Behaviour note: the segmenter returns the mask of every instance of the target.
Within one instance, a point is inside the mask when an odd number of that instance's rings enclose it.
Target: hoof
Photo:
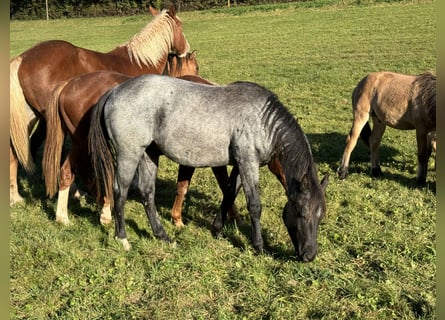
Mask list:
[[[10,195],[10,206],[12,206],[18,203],[20,203],[24,201],[24,200],[20,195],[16,194],[17,195]]]
[[[125,251],[129,251],[131,248],[131,246],[127,238],[120,239],[116,237],[116,240],[120,242],[121,242],[122,245]]]
[[[174,224],[176,228],[180,229],[184,227],[185,226],[183,222],[182,223],[182,219],[178,219],[180,220],[173,220],[173,224]]]
[[[260,255],[262,255],[266,253],[265,249],[262,247],[255,247],[254,245],[255,253],[255,254]]]
[[[103,217],[101,214],[100,219],[101,226],[102,225],[108,225],[112,222],[112,218],[107,216]]]
[[[57,222],[65,226],[68,226],[72,224],[70,220],[69,221],[68,217],[64,217],[56,216],[56,222]]]
[[[170,244],[170,246],[173,250],[174,249],[178,248],[178,245],[176,241],[172,241]]]
[[[418,188],[424,188],[426,185],[426,179],[416,179],[416,184]]]
[[[339,169],[338,167],[337,173],[340,180],[343,180],[347,177],[348,173],[348,169],[346,168],[340,167]]]
[[[216,239],[221,239],[222,237],[222,230],[220,229],[218,229],[214,227],[213,226],[211,232],[213,237]]]
[[[371,173],[372,177],[376,177],[375,178],[383,176],[383,173],[380,167],[376,167],[371,169]]]

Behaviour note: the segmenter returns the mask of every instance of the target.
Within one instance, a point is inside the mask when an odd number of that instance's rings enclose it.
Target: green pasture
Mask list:
[[[200,72],[203,77],[221,84],[242,80],[257,82],[275,92],[298,120],[310,142],[320,177],[329,172],[330,182],[327,188],[327,215],[319,229],[319,254],[312,263],[298,263],[293,256],[293,247],[280,215],[287,198],[279,183],[266,167],[261,169],[262,225],[267,252],[257,256],[249,242],[250,221],[242,192],[235,200],[243,219],[238,225],[228,224],[224,230],[225,238],[217,240],[211,236],[210,228],[222,197],[210,169],[197,169],[183,211],[186,227],[177,231],[170,221],[170,210],[174,199],[177,165],[165,158],[161,159],[157,189],[157,206],[167,232],[177,243],[173,246],[154,239],[144,212],[134,191],[126,205],[127,232],[133,249],[126,253],[114,239],[114,226],[100,226],[98,206],[90,198],[70,199],[69,213],[72,225],[66,228],[54,222],[56,199],[46,199],[40,171],[32,177],[20,172],[20,190],[27,202],[12,207],[10,211],[10,319],[436,319],[436,172],[431,158],[426,189],[415,188],[416,145],[414,132],[386,129],[381,148],[381,161],[384,178],[371,179],[367,148],[360,142],[352,154],[349,178],[343,181],[337,179],[336,172],[352,119],[350,96],[355,85],[369,72],[383,70],[414,74],[436,70],[436,1],[406,1],[394,2],[318,0],[298,3],[180,13],[186,35],[200,62]],[[151,19],[146,16],[49,21],[10,21],[10,57],[16,56],[38,42],[49,39],[64,39],[77,45],[100,51],[107,51],[128,40]]]

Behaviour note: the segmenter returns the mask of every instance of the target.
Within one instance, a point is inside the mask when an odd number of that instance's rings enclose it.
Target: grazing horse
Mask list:
[[[253,247],[260,252],[264,250],[260,224],[261,208],[259,184],[259,167],[267,164],[285,188],[288,200],[283,211],[283,219],[295,248],[298,259],[305,261],[312,261],[317,253],[317,236],[319,224],[326,212],[325,189],[328,182],[327,175],[320,184],[309,143],[298,123],[272,92],[254,83],[238,82],[225,86],[216,86],[185,81],[181,79],[151,75],[143,75],[126,81],[104,94],[93,109],[88,140],[98,189],[104,188],[106,196],[112,200],[115,223],[115,234],[127,251],[131,248],[125,231],[124,208],[129,188],[136,171],[143,204],[153,232],[158,239],[170,241],[160,221],[155,205],[155,185],[159,156],[163,155],[180,164],[190,167],[209,167],[233,165],[227,190],[224,194],[221,208],[213,223],[212,234],[219,237],[225,222],[228,209],[234,202],[238,189],[242,184],[251,219]]]
[[[430,73],[425,73],[418,75],[407,75],[390,72],[374,72],[363,78],[354,89],[352,95],[353,119],[352,127],[346,141],[346,145],[338,172],[340,180],[346,178],[351,154],[360,136],[366,145],[370,148],[371,168],[371,175],[376,177],[382,174],[379,162],[378,149],[387,124],[394,129],[408,130],[416,129],[418,167],[416,181],[418,186],[425,185],[427,172],[428,160],[431,154],[432,144],[435,151],[435,138],[436,122],[436,76]],[[368,120],[371,115],[373,126],[371,130]]]
[[[90,109],[99,99],[102,94],[116,85],[132,77],[111,71],[97,71],[90,73],[79,75],[61,83],[56,87],[48,105],[46,115],[47,120],[46,137],[44,148],[42,164],[47,193],[51,198],[57,192],[58,182],[60,183],[56,213],[56,221],[69,225],[67,209],[69,191],[74,181],[74,172],[79,175],[86,184],[91,193],[95,194],[91,167],[87,147],[85,143],[88,134],[90,119]],[[199,70],[195,52],[187,54],[185,58],[170,54],[166,67],[163,73],[176,77],[184,75],[197,75]],[[71,138],[71,150],[60,168],[63,146],[67,130]],[[107,199],[103,199],[103,207],[100,221],[105,224],[111,222],[111,213]],[[179,211],[179,220],[182,206],[177,209]],[[228,180],[227,171],[224,179]]]
[[[32,173],[35,169],[30,144],[30,131],[35,127],[33,135],[38,140],[31,143],[34,152],[43,141],[45,126],[45,112],[52,93],[57,84],[78,75],[99,70],[109,70],[132,76],[150,73],[162,74],[169,53],[174,52],[182,57],[189,51],[190,46],[183,33],[182,22],[176,15],[173,5],[170,9],[159,12],[150,6],[150,11],[154,17],[145,27],[125,43],[106,53],[98,52],[78,47],[66,41],[56,40],[45,41],[38,44],[19,55],[10,62],[10,205],[23,200],[18,191],[17,180],[17,173],[19,161],[26,172]]]

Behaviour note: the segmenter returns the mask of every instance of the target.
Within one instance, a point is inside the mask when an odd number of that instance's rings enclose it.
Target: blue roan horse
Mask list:
[[[155,205],[155,183],[159,156],[163,155],[180,164],[191,167],[212,167],[233,165],[228,187],[224,195],[220,210],[213,223],[213,236],[220,236],[228,210],[233,203],[240,186],[243,186],[252,225],[252,240],[254,248],[260,252],[264,249],[260,226],[261,206],[259,188],[259,167],[268,164],[270,169],[278,178],[286,190],[288,200],[283,211],[283,219],[295,248],[298,259],[302,261],[312,261],[317,253],[317,235],[319,224],[326,212],[325,189],[328,182],[328,175],[319,182],[309,143],[298,123],[273,93],[254,83],[238,82],[225,86],[213,86],[157,75],[144,75],[126,81],[106,93],[94,107],[89,136],[89,145],[97,182],[103,185],[106,196],[114,200],[115,230],[117,239],[121,240],[126,250],[130,249],[125,230],[123,210],[129,187],[136,172],[145,210],[155,236],[166,241],[170,240],[160,222]]]

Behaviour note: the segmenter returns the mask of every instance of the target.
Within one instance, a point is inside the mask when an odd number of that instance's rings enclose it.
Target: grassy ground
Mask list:
[[[382,143],[381,156],[384,179],[370,178],[367,149],[360,143],[352,154],[350,175],[346,181],[338,180],[335,173],[351,123],[350,93],[360,79],[370,71],[385,70],[415,74],[436,69],[435,36],[435,2],[421,1],[352,5],[346,1],[329,4],[325,0],[306,3],[181,13],[186,35],[193,49],[197,49],[201,75],[210,80],[223,84],[238,80],[255,81],[274,91],[299,121],[311,144],[320,175],[329,173],[331,177],[327,190],[328,213],[319,230],[319,254],[313,263],[297,263],[292,254],[293,247],[281,219],[281,211],[286,199],[280,185],[266,168],[261,169],[262,225],[268,252],[259,256],[255,254],[249,241],[250,224],[243,195],[239,195],[236,202],[243,218],[240,224],[226,226],[224,240],[212,239],[210,226],[219,206],[221,194],[209,169],[196,170],[184,210],[185,229],[177,230],[170,223],[169,215],[174,196],[177,165],[162,157],[157,191],[157,205],[167,232],[178,244],[176,248],[154,239],[141,205],[134,194],[126,205],[127,232],[133,249],[126,253],[114,239],[114,226],[100,226],[97,206],[89,199],[70,200],[71,227],[60,226],[54,221],[55,199],[45,198],[40,174],[33,176],[20,175],[21,192],[27,202],[11,207],[10,266],[10,315],[12,319],[416,319],[435,319],[436,310],[436,251],[435,247],[436,175],[431,161],[426,189],[415,189],[416,149],[414,132],[387,129]],[[147,23],[147,17],[113,18],[17,22],[10,22],[10,56],[17,55],[39,41],[58,38],[99,51],[106,51],[127,40]]]

